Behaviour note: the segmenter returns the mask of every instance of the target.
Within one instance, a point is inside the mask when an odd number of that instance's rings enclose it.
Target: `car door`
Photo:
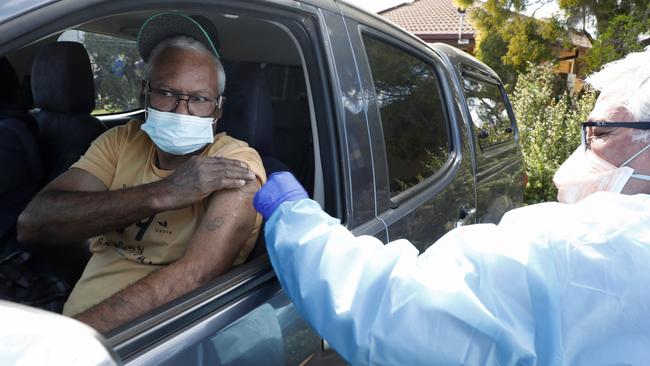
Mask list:
[[[340,81],[336,71],[355,74],[346,68],[345,55],[350,53],[348,40],[344,37],[340,45],[330,36],[341,34],[341,16],[333,1],[320,1],[317,5],[294,1],[277,2],[203,1],[189,1],[172,3],[161,1],[136,2],[119,0],[101,1],[45,2],[38,8],[13,9],[12,17],[0,18],[0,31],[9,38],[0,40],[0,53],[14,52],[40,38],[52,36],[66,29],[96,27],[135,36],[138,27],[129,26],[128,21],[135,19],[142,21],[155,12],[167,8],[219,17],[225,34],[234,23],[263,25],[274,32],[284,32],[298,52],[308,95],[307,118],[304,122],[310,126],[312,153],[305,158],[312,160],[312,185],[309,189],[327,212],[342,219],[343,223],[361,233],[376,235],[386,241],[386,227],[374,218],[356,212],[374,212],[375,200],[350,199],[353,192],[370,189],[370,197],[374,196],[374,185],[359,187],[351,183],[352,176],[362,176],[367,163],[353,166],[345,165],[351,150],[358,162],[369,158],[369,146],[349,144],[346,135],[341,133],[341,126],[357,123],[340,96],[348,93],[353,86],[348,79]],[[182,364],[210,365],[283,364],[292,365],[319,358],[323,349],[322,341],[299,315],[281,288],[266,256],[261,255],[215,280],[105,335],[108,343],[124,364],[137,365]],[[255,36],[265,37],[269,34],[239,34],[243,44]],[[269,44],[266,49],[273,51],[275,45]],[[279,60],[287,55],[276,55]],[[128,22],[121,26],[118,21]]]
[[[368,125],[371,134],[377,197],[378,218],[388,226],[389,241],[406,237],[422,252],[444,234],[458,225],[474,222],[475,204],[474,180],[467,141],[463,139],[462,122],[457,113],[456,99],[452,97],[449,75],[441,66],[442,62],[431,50],[414,42],[402,33],[369,17],[359,16],[359,19],[348,19],[348,26],[363,82],[363,89],[368,101],[367,106]]]
[[[277,364],[294,365],[305,362],[316,364],[323,359],[331,359],[331,352],[323,352],[323,342],[300,316],[278,283],[267,257],[263,256],[252,262],[245,268],[233,271],[209,288],[200,291],[171,307],[168,314],[159,320],[160,324],[146,330],[127,329],[108,338],[127,365],[248,365]],[[334,108],[330,103],[335,100],[327,91],[331,81],[327,80],[330,50],[323,50],[323,46],[330,47],[331,41],[318,36],[337,18],[336,12],[292,1],[281,6],[270,3],[254,6],[256,16],[272,19],[291,33],[300,49],[305,69],[305,79],[314,131],[313,148],[316,155],[313,195],[331,214],[342,218],[344,223],[354,222],[354,209],[346,210],[348,193],[339,187],[347,185],[337,180],[346,178],[341,175],[338,154],[345,156],[346,151],[337,151],[336,147],[345,145],[338,142],[339,137]],[[230,15],[246,13],[251,3],[231,7]],[[380,226],[380,234],[386,231]]]
[[[523,196],[525,181],[523,159],[518,142],[519,135],[513,112],[505,90],[498,78],[474,66],[460,65],[461,82],[473,133],[476,155],[477,169],[476,178],[477,182],[478,222],[487,222],[498,223],[505,212],[519,206],[523,203]]]

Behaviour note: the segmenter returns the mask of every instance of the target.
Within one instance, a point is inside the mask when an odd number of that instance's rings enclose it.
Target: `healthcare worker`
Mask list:
[[[311,200],[291,173],[274,173],[256,196],[253,203],[267,220],[265,232],[269,255],[282,286],[306,320],[345,359],[355,365],[650,365],[650,194],[620,195],[649,192],[650,150],[646,151],[650,136],[633,127],[647,121],[650,101],[648,75],[614,74],[634,63],[650,59],[647,50],[610,66],[590,80],[610,80],[610,86],[627,82],[631,90],[617,94],[603,90],[590,119],[603,125],[587,124],[583,144],[566,163],[575,168],[572,175],[563,165],[557,178],[561,200],[577,203],[544,203],[509,211],[498,225],[483,224],[464,227],[450,231],[422,254],[406,239],[384,244],[371,236],[355,237]],[[616,127],[608,122],[632,122]]]

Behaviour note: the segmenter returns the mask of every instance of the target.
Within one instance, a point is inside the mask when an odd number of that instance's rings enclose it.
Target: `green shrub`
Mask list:
[[[575,96],[570,96],[565,92],[557,97],[557,77],[553,72],[553,65],[548,63],[541,65],[529,64],[527,72],[519,75],[515,89],[512,95],[512,103],[518,123],[520,134],[520,139],[528,177],[528,182],[525,193],[525,202],[532,203],[551,201],[556,201],[557,191],[552,180],[554,173],[561,164],[575,149],[580,143],[580,124],[586,120],[595,103],[596,93],[589,91],[585,91]]]

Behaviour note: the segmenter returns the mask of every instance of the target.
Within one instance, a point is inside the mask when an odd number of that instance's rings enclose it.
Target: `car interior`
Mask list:
[[[140,85],[140,79],[118,84],[136,73],[126,71],[141,68],[142,60],[125,64],[121,54],[101,55],[104,60],[113,58],[111,64],[99,64],[100,54],[89,50],[84,41],[90,39],[89,34],[102,36],[107,45],[119,44],[134,49],[138,28],[156,11],[142,11],[111,16],[87,22],[70,29],[64,29],[3,56],[11,67],[0,68],[3,80],[11,72],[18,82],[12,92],[18,106],[35,119],[38,129],[35,137],[40,151],[40,161],[45,172],[41,187],[69,168],[85,151],[93,140],[105,131],[127,122],[132,118],[145,118],[139,103],[112,109],[99,108],[99,100],[111,99],[106,90],[106,85],[123,85],[131,89],[122,92],[139,95],[132,85]],[[235,14],[200,12],[217,27],[227,77],[223,115],[218,124],[218,130],[244,141],[256,149],[262,158],[268,175],[275,171],[286,170],[293,172],[315,200],[324,204],[324,190],[316,131],[316,124],[306,76],[305,63],[299,45],[290,31],[283,24],[270,20]],[[74,258],[66,261],[64,277],[74,286],[89,256],[86,243],[77,243],[74,256],[67,251],[47,254],[49,261],[55,261],[52,256]],[[261,234],[248,262],[266,253]],[[77,38],[71,42],[70,34]]]

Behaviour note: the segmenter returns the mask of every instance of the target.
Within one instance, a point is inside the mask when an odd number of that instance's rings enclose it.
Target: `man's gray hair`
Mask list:
[[[156,58],[167,48],[183,48],[208,53],[215,61],[218,78],[218,92],[221,96],[225,90],[226,78],[224,68],[220,61],[203,43],[199,42],[192,38],[185,36],[176,36],[164,40],[155,46],[149,57],[149,61],[145,64],[145,68],[144,72],[146,80],[149,80],[152,72],[152,66]]]
[[[614,104],[625,108],[628,110],[635,121],[650,121],[650,46],[643,51],[632,53],[621,59],[604,65],[602,69],[587,78],[585,81],[597,90],[601,92],[601,98],[606,99],[606,103],[610,105]]]

